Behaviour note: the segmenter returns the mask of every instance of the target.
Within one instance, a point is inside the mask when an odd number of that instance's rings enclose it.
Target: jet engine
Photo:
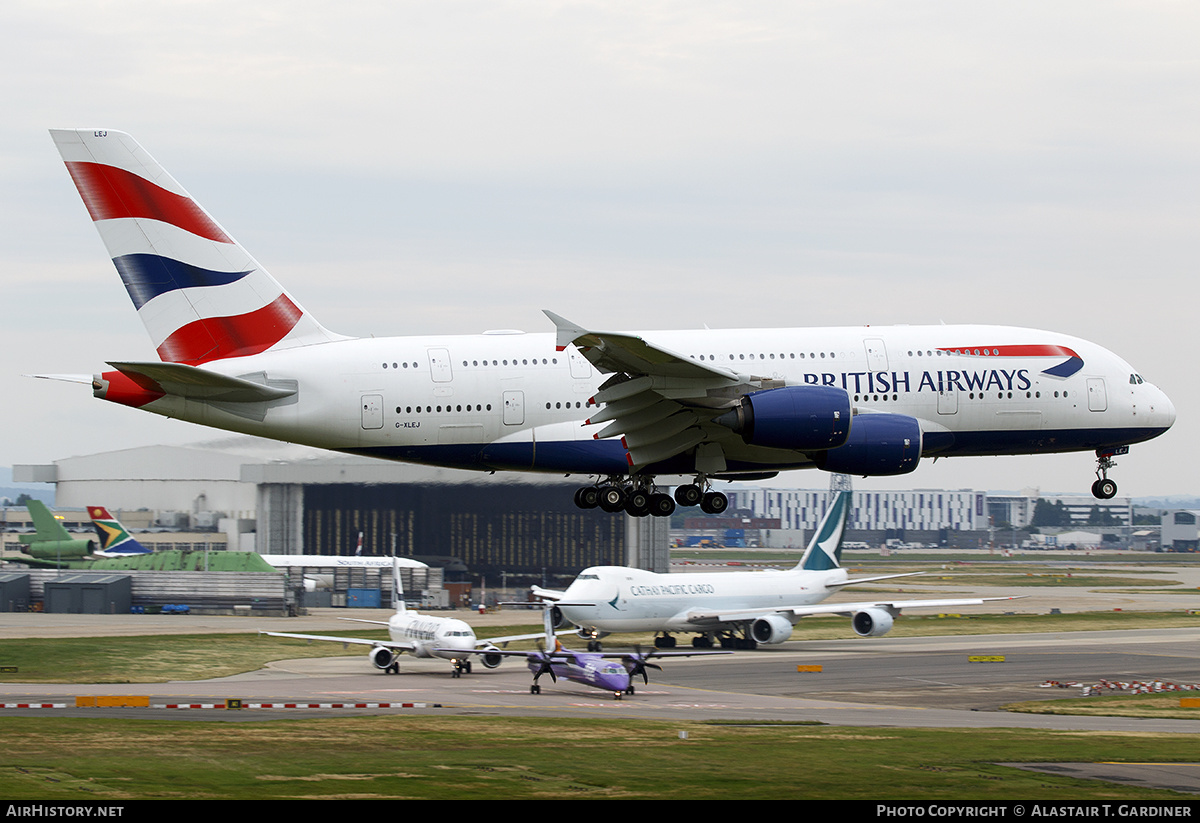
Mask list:
[[[497,654],[485,654],[480,654],[480,660],[485,667],[491,669],[497,668],[501,663],[503,659],[503,655]]]
[[[751,624],[750,631],[751,637],[758,643],[768,645],[782,643],[790,637],[793,631],[793,625],[785,618],[780,615],[772,614],[757,619]]]
[[[377,668],[381,670],[386,670],[394,663],[396,655],[389,648],[378,646],[373,648],[369,654],[369,658],[372,664]]]
[[[742,397],[738,406],[714,420],[740,434],[746,444],[803,451],[831,449],[844,444],[851,431],[851,410],[849,396],[844,389],[826,386],[790,386],[751,393]]]
[[[860,414],[856,416],[848,438],[842,446],[825,451],[814,452],[810,456],[818,468],[830,472],[864,476],[889,476],[909,473],[917,468],[922,453],[922,432],[919,422],[914,418],[903,415],[882,413],[878,414]]]
[[[556,605],[551,608],[551,616],[552,624],[555,629],[561,629],[566,627],[572,625],[562,612]]]
[[[892,628],[894,619],[892,613],[882,608],[869,608],[855,613],[852,618],[852,624],[855,632],[860,636],[864,637],[885,635]]]

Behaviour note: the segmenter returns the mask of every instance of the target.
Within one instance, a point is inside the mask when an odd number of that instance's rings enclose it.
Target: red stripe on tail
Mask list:
[[[303,312],[285,295],[281,295],[275,301],[259,310],[236,316],[201,319],[183,326],[170,335],[157,349],[162,361],[194,365],[230,357],[252,355],[266,350],[286,336],[301,318]]]
[[[68,161],[66,165],[93,221],[121,218],[147,218],[165,222],[204,238],[225,243],[233,243],[232,239],[190,198],[173,193],[137,175],[119,168],[95,163]]]

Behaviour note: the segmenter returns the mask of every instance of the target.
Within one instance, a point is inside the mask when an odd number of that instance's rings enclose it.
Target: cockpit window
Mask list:
[[[1129,381],[1131,385],[1139,385],[1145,382],[1143,378],[1139,375],[1135,373],[1130,375],[1130,379]]]

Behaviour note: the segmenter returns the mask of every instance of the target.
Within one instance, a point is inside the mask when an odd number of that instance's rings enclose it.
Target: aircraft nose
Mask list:
[[[1153,393],[1150,399],[1151,418],[1165,430],[1173,426],[1176,419],[1176,409],[1167,395],[1160,389],[1153,387]]]
[[[1156,406],[1160,411],[1164,418],[1164,423],[1165,427],[1170,428],[1174,423],[1176,419],[1176,411],[1174,405],[1165,393],[1160,390],[1160,401]]]

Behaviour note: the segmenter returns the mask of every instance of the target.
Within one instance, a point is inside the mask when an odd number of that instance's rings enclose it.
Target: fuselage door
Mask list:
[[[567,351],[571,377],[578,379],[586,379],[592,376],[592,366],[574,346],[568,346]]]
[[[364,430],[373,429],[381,429],[383,425],[383,395],[372,394],[361,396],[361,425]]]
[[[957,413],[958,407],[957,390],[948,388],[939,391],[937,401],[937,410],[939,414],[948,415]]]
[[[1107,410],[1106,386],[1103,378],[1087,378],[1088,406],[1090,411],[1102,412]]]
[[[503,423],[506,425],[522,425],[524,421],[523,391],[505,391],[502,396],[503,402]]]
[[[868,368],[872,372],[882,372],[888,370],[888,362],[885,344],[882,339],[874,338],[864,340],[864,345]]]
[[[447,383],[452,381],[452,368],[448,349],[442,348],[434,348],[428,350],[428,355],[432,380],[436,383]]]

